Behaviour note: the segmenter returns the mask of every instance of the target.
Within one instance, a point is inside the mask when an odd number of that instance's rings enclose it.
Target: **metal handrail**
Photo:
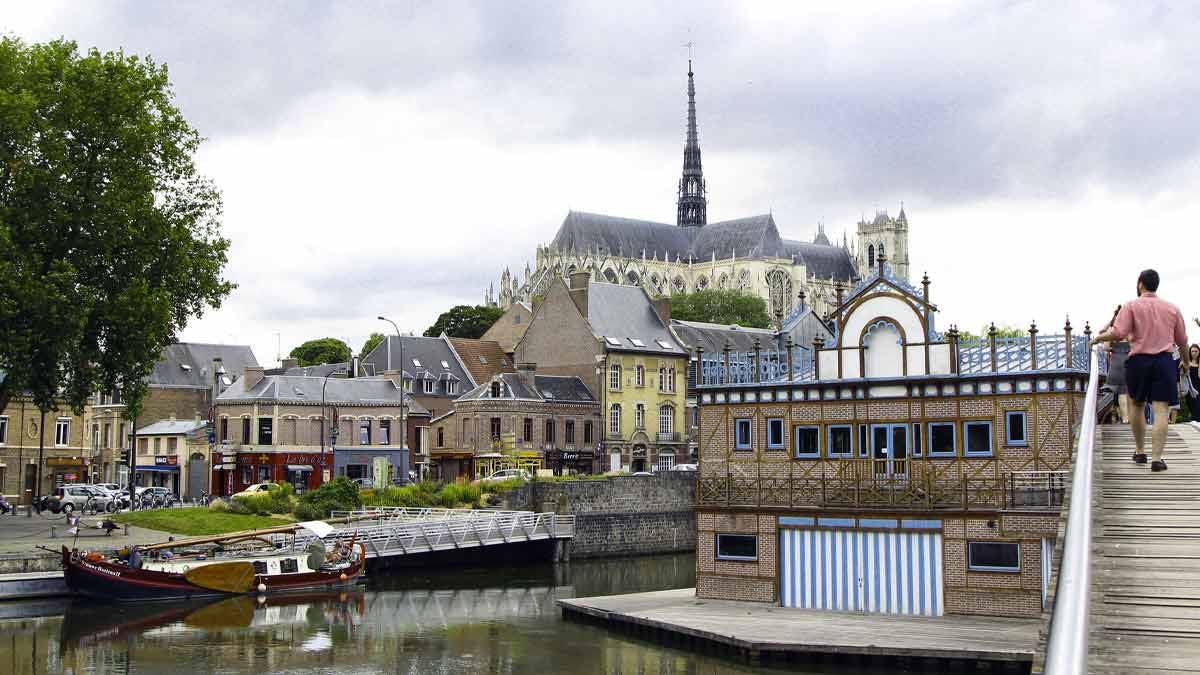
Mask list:
[[[1096,409],[1099,387],[1101,353],[1097,346],[1089,363],[1089,380],[1080,428],[1072,479],[1069,509],[1062,555],[1048,637],[1044,672],[1053,675],[1075,675],[1087,672],[1091,579],[1092,505],[1093,486],[1092,481],[1094,446],[1096,430]]]

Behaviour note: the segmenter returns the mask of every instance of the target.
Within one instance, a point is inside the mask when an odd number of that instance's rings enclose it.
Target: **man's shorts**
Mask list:
[[[1130,356],[1126,363],[1126,375],[1130,398],[1136,403],[1155,402],[1165,402],[1175,406],[1178,402],[1178,380],[1179,370],[1169,351],[1157,354],[1139,354]]]

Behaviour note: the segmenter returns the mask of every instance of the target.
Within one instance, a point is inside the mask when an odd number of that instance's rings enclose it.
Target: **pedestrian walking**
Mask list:
[[[1147,269],[1139,275],[1137,283],[1138,298],[1124,304],[1109,328],[1093,339],[1094,343],[1128,339],[1131,345],[1129,357],[1125,365],[1126,380],[1133,407],[1140,412],[1148,402],[1153,413],[1151,470],[1156,472],[1168,470],[1163,457],[1170,407],[1178,401],[1178,374],[1186,360],[1181,358],[1178,366],[1171,353],[1177,346],[1182,355],[1188,351],[1186,327],[1178,307],[1156,296],[1161,277],[1154,269]],[[1130,420],[1135,443],[1134,462],[1141,465],[1147,462],[1145,451],[1145,418],[1140,414],[1132,416]]]
[[[1129,341],[1119,340],[1108,344],[1107,354],[1108,358],[1107,377],[1107,385],[1117,398],[1117,404],[1118,422],[1125,424],[1129,423],[1131,411],[1125,370],[1125,366],[1130,350]],[[1112,324],[1121,310],[1121,305],[1118,305],[1109,322],[1102,328],[1101,332],[1107,330]]]
[[[1182,376],[1181,389],[1184,393],[1191,421],[1200,421],[1200,344],[1192,344],[1188,349]]]

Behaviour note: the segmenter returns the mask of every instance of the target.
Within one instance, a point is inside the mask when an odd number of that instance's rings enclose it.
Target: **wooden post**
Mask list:
[[[813,365],[814,375],[814,380],[819,381],[820,379],[820,372],[819,353],[823,346],[824,342],[823,337],[819,336],[814,336],[813,345],[813,357],[814,361]]]
[[[724,375],[723,384],[729,384],[732,380],[730,369],[729,356],[731,349],[731,344],[727,338],[723,349],[724,367]]]
[[[1068,316],[1064,327],[1065,345],[1066,350],[1065,355],[1065,367],[1069,369],[1073,367],[1073,354],[1072,331],[1072,327]]]
[[[790,334],[787,338],[785,346],[787,351],[786,359],[787,367],[787,380],[791,381],[793,374],[794,359],[793,350],[795,345]]]
[[[997,351],[996,342],[997,330],[993,321],[989,328],[988,335],[990,351],[991,365],[991,372],[997,372]]]
[[[1031,370],[1038,370],[1036,346],[1036,337],[1038,330],[1036,326],[1036,322],[1031,322],[1029,333],[1031,367]]]
[[[956,325],[952,325],[950,329],[946,334],[950,342],[951,351],[950,358],[951,374],[958,374],[960,369],[959,358],[959,352],[958,343],[959,333]]]
[[[1090,362],[1092,351],[1090,347],[1091,341],[1092,331],[1090,327],[1090,322],[1085,321],[1084,335],[1088,343],[1089,347],[1087,351],[1087,359],[1083,365],[1088,368],[1090,368]]]
[[[696,351],[697,362],[696,381],[697,387],[705,385],[704,378],[703,346],[697,346]]]

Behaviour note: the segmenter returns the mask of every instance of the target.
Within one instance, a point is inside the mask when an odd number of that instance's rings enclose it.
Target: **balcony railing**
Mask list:
[[[738,506],[764,508],[820,507],[825,508],[868,508],[883,507],[902,510],[965,510],[992,511],[1008,508],[1057,508],[1061,501],[1056,472],[1024,472],[1018,477],[1000,473],[998,461],[992,459],[970,460],[895,460],[847,459],[834,462],[795,463],[792,475],[777,477],[728,476],[700,478],[697,483],[697,502],[703,506]]]
[[[658,442],[680,442],[681,436],[679,432],[665,432],[661,431],[657,433],[656,438]]]

